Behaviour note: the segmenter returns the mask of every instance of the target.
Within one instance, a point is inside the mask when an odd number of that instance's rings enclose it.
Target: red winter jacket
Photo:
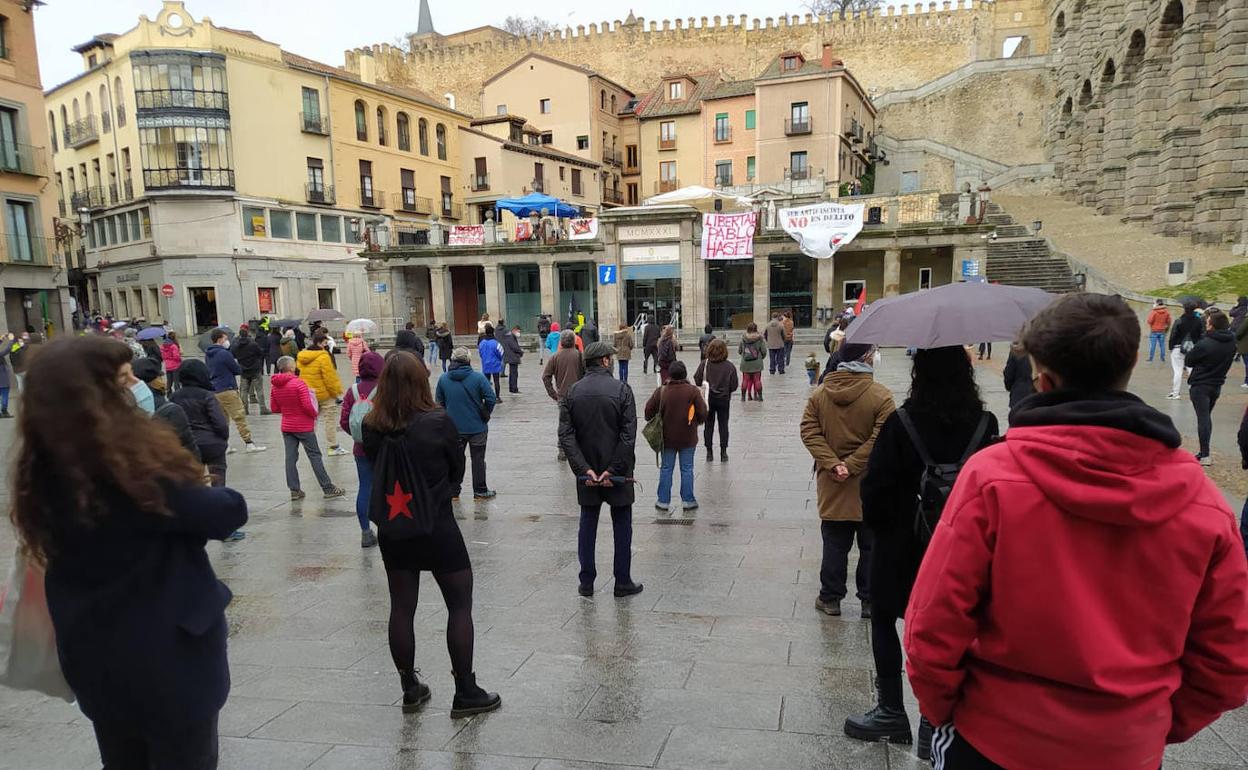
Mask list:
[[[1058,425],[1027,418],[1027,413],[1079,408],[1053,393],[1034,396],[1042,408],[1016,415],[1004,442],[976,453],[960,474],[916,579],[905,621],[906,666],[922,713],[936,725],[952,721],[960,734],[990,760],[1012,770],[1152,769],[1161,766],[1165,744],[1184,741],[1248,697],[1248,566],[1232,513],[1166,418],[1125,393],[1100,397],[1105,400]],[[1123,429],[1098,418],[1108,409],[1154,426]]]
[[[271,412],[282,414],[280,430],[284,433],[302,433],[315,431],[318,409],[315,399],[306,382],[293,373],[281,372],[271,376],[270,405]]]

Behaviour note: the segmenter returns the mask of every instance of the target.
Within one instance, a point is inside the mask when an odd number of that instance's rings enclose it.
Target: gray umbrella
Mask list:
[[[925,349],[977,343],[1016,340],[1024,324],[1051,303],[1055,296],[1040,289],[995,284],[959,282],[932,289],[873,301],[864,313],[849,326],[845,342]]]
[[[330,308],[326,309],[317,309],[310,311],[305,319],[309,322],[317,321],[324,322],[340,320],[346,320],[346,316],[337,310]]]

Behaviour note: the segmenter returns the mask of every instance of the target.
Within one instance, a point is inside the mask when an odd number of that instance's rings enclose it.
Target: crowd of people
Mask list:
[[[856,595],[870,627],[877,703],[843,724],[849,738],[909,744],[915,739],[903,702],[907,680],[919,702],[918,753],[939,768],[1158,767],[1166,744],[1185,740],[1248,697],[1248,505],[1239,531],[1222,495],[1200,468],[1209,462],[1209,417],[1241,340],[1248,300],[1231,313],[1192,307],[1170,329],[1170,359],[1187,371],[1201,451],[1187,454],[1172,420],[1126,391],[1141,343],[1139,320],[1120,297],[1074,293],[1034,317],[1010,351],[1004,375],[1011,402],[1008,432],[982,402],[970,347],[912,350],[910,391],[901,403],[875,377],[876,347],[845,341],[850,319],[840,319],[825,336],[826,365],[807,366],[811,388],[797,433],[812,459],[823,552],[815,608],[836,617],[847,594],[849,554],[857,543]],[[330,457],[348,453],[339,436],[353,440],[361,547],[380,549],[390,598],[388,639],[406,713],[417,711],[433,697],[416,670],[415,620],[421,571],[432,572],[447,608],[446,641],[454,678],[453,719],[499,708],[501,697],[478,686],[473,669],[472,565],[453,512],[470,466],[474,500],[495,498],[485,476],[489,426],[507,374],[509,397],[519,392],[520,328],[486,317],[479,322],[476,351],[454,342],[444,323],[400,330],[384,358],[361,336],[345,342],[354,383],[344,389],[328,329],[316,328],[299,346],[295,329],[212,329],[199,357],[184,357],[175,335],[139,335],[129,328],[54,341],[27,358],[28,341],[7,337],[0,358],[22,368],[12,519],[25,550],[46,566],[48,598],[63,673],[94,726],[104,765],[215,767],[218,714],[229,688],[224,609],[231,594],[214,576],[203,543],[242,537],[247,502],[226,486],[231,421],[246,452],[261,453],[247,422],[252,406],[279,415],[292,505],[305,498],[297,468],[301,448],[326,499],[345,496],[324,464],[318,432]],[[613,595],[622,600],[644,591],[630,568],[637,440],[654,449],[660,470],[655,509],[668,513],[677,466],[681,508],[695,511],[694,460],[700,442],[709,461],[727,462],[732,400],[762,400],[762,370],[782,377],[792,363],[792,317],[777,313],[762,331],[750,323],[730,361],[729,341],[707,328],[691,378],[673,326],[641,325],[643,374],[653,358],[658,385],[639,411],[627,376],[636,330],[623,324],[603,341],[590,318],[544,328],[542,383],[559,410],[556,442],[580,505],[577,593],[592,598],[598,585],[595,550],[601,507],[609,506],[614,540]],[[1248,417],[1240,440],[1248,468]],[[1146,324],[1155,335],[1162,319],[1155,311]]]

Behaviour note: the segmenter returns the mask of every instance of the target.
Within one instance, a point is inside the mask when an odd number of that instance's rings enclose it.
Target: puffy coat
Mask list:
[[[437,333],[437,339],[439,359],[448,362],[451,358],[454,346],[453,336],[449,330],[444,330],[440,329]]]
[[[885,386],[875,382],[870,372],[837,371],[826,376],[821,384],[811,393],[800,424],[800,434],[804,444],[814,459],[820,520],[847,521],[862,521],[860,484],[877,437],[884,423],[895,409],[891,394]],[[834,467],[844,463],[850,474],[846,481],[835,481]]]
[[[520,364],[524,353],[516,336],[508,330],[501,339],[501,343],[503,347],[503,363],[508,364]]]
[[[270,409],[273,413],[282,415],[280,430],[284,433],[301,433],[314,432],[319,411],[309,386],[301,377],[289,372],[279,372],[271,376]]]
[[[620,361],[631,361],[635,344],[633,331],[630,326],[613,333],[613,342],[616,354],[616,359]]]
[[[237,377],[243,371],[231,351],[220,345],[210,345],[205,352],[205,362],[207,366],[213,390],[218,393],[238,388]]]
[[[1033,395],[1013,414],[1004,442],[979,452],[962,470],[918,574],[905,620],[907,671],[923,715],[936,724],[949,722],[989,760],[1013,770],[1159,768],[1166,744],[1186,741],[1226,710],[1240,707],[1248,696],[1248,568],[1234,518],[1223,496],[1192,457],[1170,419],[1128,393],[1087,394],[1054,392]]]
[[[437,402],[445,408],[457,428],[459,435],[474,435],[488,431],[488,423],[482,417],[481,412],[491,414],[498,399],[492,386],[483,374],[472,369],[469,364],[455,362],[444,376],[438,378],[435,395]]]
[[[478,342],[478,351],[481,362],[481,371],[485,374],[495,374],[503,372],[503,345],[494,338],[485,338]]]
[[[647,421],[661,413],[662,417],[664,449],[684,449],[698,446],[698,426],[705,422],[708,408],[699,388],[684,380],[671,380],[667,384],[655,389],[645,406],[644,414]]]
[[[589,367],[585,377],[574,383],[560,403],[559,442],[574,476],[582,476],[590,469],[628,478],[633,476],[635,461],[634,449],[637,435],[637,416],[634,396],[630,387],[612,377],[609,371],[599,366]],[[609,487],[589,487],[577,480],[578,504],[595,506],[603,503],[613,506],[632,505],[635,497],[633,484],[625,484]]]
[[[318,401],[341,397],[343,388],[331,355],[324,349],[307,349],[299,352],[297,359],[299,375],[315,393]]]
[[[740,367],[741,373],[751,373],[762,372],[768,362],[768,349],[762,335],[758,333],[745,332],[739,345]]]
[[[352,375],[356,377],[360,377],[360,360],[364,353],[369,351],[370,349],[362,336],[353,336],[347,343],[347,354],[351,363]]]
[[[1233,333],[1228,329],[1207,332],[1186,356],[1185,363],[1192,370],[1188,380],[1189,387],[1206,387],[1219,388],[1224,384],[1236,352],[1236,343]]]
[[[1172,320],[1169,312],[1165,307],[1159,306],[1155,306],[1150,312],[1147,318],[1147,323],[1151,332],[1165,332],[1168,330]]]
[[[199,450],[186,413],[180,406],[168,400],[162,392],[153,390],[153,402],[155,407],[153,417],[162,421],[174,430],[182,446],[198,460],[202,460]]]
[[[229,431],[226,416],[214,393],[207,367],[202,361],[192,359],[183,363],[180,369],[180,389],[171,395],[169,400],[183,408],[202,457],[206,460],[223,456],[228,448]]]
[[[264,352],[257,341],[249,336],[245,338],[240,334],[231,350],[240,367],[240,374],[248,376],[258,376],[262,371],[265,358]]]
[[[160,347],[162,361],[166,372],[170,372],[177,371],[181,365],[182,359],[181,348],[177,343],[170,341],[163,343]]]
[[[359,393],[361,399],[367,399],[375,388],[382,369],[384,365],[384,358],[378,353],[368,351],[363,354],[360,360],[359,369],[360,381],[353,386],[346,389],[339,422],[340,428],[346,434],[350,435],[350,412],[356,401],[355,392]],[[364,457],[365,453],[362,442],[354,442],[353,453],[355,457]]]
[[[898,415],[894,412],[883,424],[870,455],[867,470],[861,481],[863,521],[875,534],[870,565],[870,578],[872,609],[883,617],[903,617],[924,550],[915,533],[915,515],[924,465]],[[962,457],[977,427],[979,418],[954,426],[927,413],[908,409],[908,413],[933,461],[940,463],[957,463]],[[999,434],[999,426],[995,415],[988,411],[988,428],[978,449],[993,443]]]

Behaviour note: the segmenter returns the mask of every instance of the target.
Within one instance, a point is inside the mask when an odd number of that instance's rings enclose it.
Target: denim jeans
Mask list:
[[[358,487],[356,499],[356,513],[362,531],[370,530],[369,515],[369,501],[371,494],[373,471],[372,461],[366,456],[358,456],[354,456],[357,471]]]
[[[324,466],[322,454],[317,441],[315,432],[305,432],[299,433],[283,432],[286,478],[288,489],[292,491],[297,491],[301,490],[298,469],[298,450],[301,445],[312,467],[316,480],[323,490],[328,490],[334,486]]]
[[[1153,362],[1155,351],[1159,356],[1163,364],[1166,360],[1165,339],[1165,332],[1151,332],[1149,336],[1149,355],[1148,362]]]
[[[784,361],[786,367],[791,365],[792,350],[795,343],[791,340],[786,340],[784,344]]]
[[[430,368],[436,362],[439,357],[439,343],[435,340],[428,340],[428,343],[426,347],[426,361]]]
[[[0,387],[0,412],[7,412],[8,410],[10,389],[9,387]]]
[[[848,555],[856,536],[858,541],[859,558],[855,576],[857,596],[862,601],[870,601],[870,562],[873,541],[870,530],[858,521],[821,521],[821,532],[823,543],[823,551],[820,575],[820,598],[826,601],[844,599],[847,589]]]
[[[695,503],[694,492],[694,460],[696,447],[678,449],[663,449],[658,488],[658,502],[665,506],[670,504],[671,498],[671,490],[675,465],[679,455],[680,473],[681,477],[680,494],[683,503]]]
[[[785,352],[784,348],[777,348],[773,349],[769,349],[769,372],[776,375],[777,371],[782,375],[785,371]]]
[[[631,584],[631,564],[632,510],[631,506],[610,506],[610,512],[613,526],[614,548],[613,572],[617,584]],[[595,551],[598,525],[601,505],[581,506],[578,539],[578,554],[580,566],[579,580],[581,585],[592,586],[597,576],[595,560]]]
[[[472,479],[474,494],[487,491],[485,455],[488,435],[488,431],[470,435],[459,434],[459,445],[461,453],[466,446],[470,450]],[[458,497],[461,491],[461,486],[454,486],[453,491],[453,496]]]
[[[628,381],[629,365],[629,360],[618,360],[618,375],[620,382],[627,383]]]
[[[1210,444],[1212,428],[1211,414],[1220,395],[1220,388],[1198,385],[1190,387],[1189,391],[1191,402],[1196,414],[1198,439],[1201,456],[1208,456],[1210,452]]]

